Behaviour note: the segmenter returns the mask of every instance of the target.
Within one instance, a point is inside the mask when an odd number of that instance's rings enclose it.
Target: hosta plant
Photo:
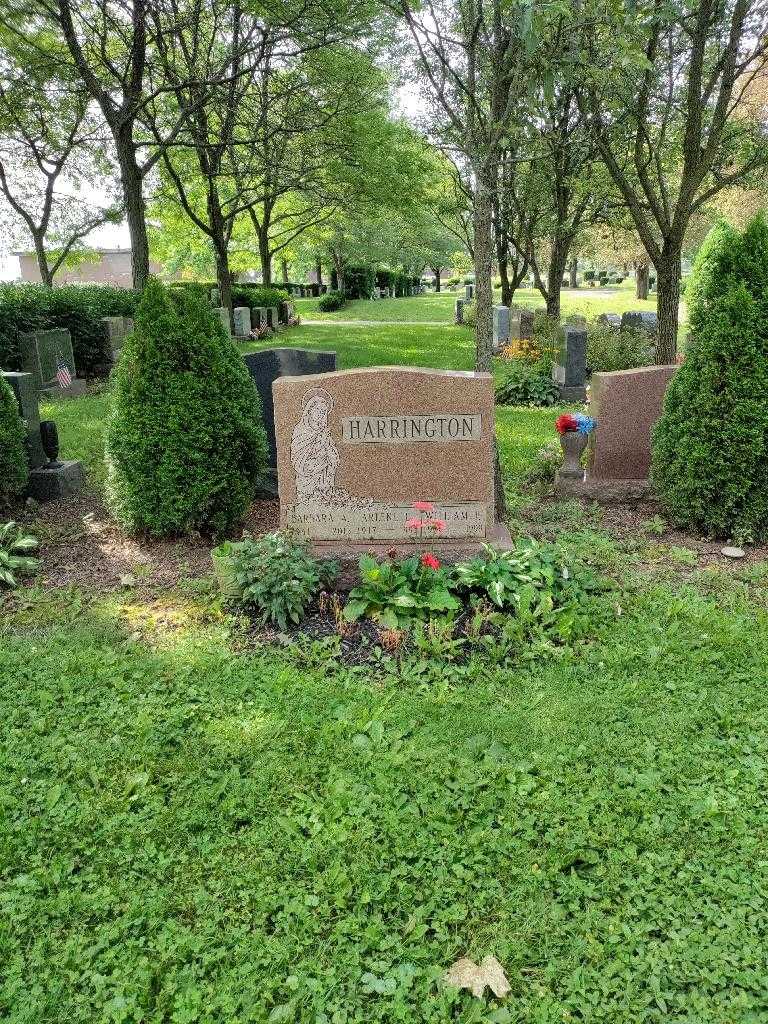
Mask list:
[[[29,554],[38,548],[38,542],[36,538],[25,533],[17,523],[11,521],[0,526],[0,585],[14,589],[18,584],[18,576],[34,573],[39,564],[39,560]]]
[[[511,551],[501,551],[490,546],[485,546],[483,555],[454,566],[459,590],[469,597],[470,602],[487,601],[506,617],[513,617],[524,634],[538,633],[560,641],[566,641],[580,631],[591,611],[593,594],[605,588],[585,569],[574,571],[565,563],[555,547],[529,539],[521,541]],[[509,626],[499,615],[494,624]]]

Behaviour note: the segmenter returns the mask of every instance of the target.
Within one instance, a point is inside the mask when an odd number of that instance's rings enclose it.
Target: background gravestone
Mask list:
[[[267,307],[265,311],[266,315],[266,323],[273,331],[277,332],[279,325],[279,315],[277,307]]]
[[[37,390],[41,392],[55,392],[57,397],[74,397],[85,393],[85,382],[77,378],[70,332],[64,328],[19,334],[19,344],[23,371],[32,374]],[[67,388],[60,388],[56,377],[59,359],[66,365],[72,378],[72,384]]]
[[[606,324],[611,327],[617,329],[621,328],[622,324],[622,315],[611,313],[602,313],[597,318],[597,322]]]
[[[561,401],[583,401],[586,397],[586,369],[587,331],[585,327],[577,326],[566,326],[561,329],[559,350],[552,368],[552,377],[559,387]]]
[[[242,306],[233,308],[234,328],[234,332],[237,337],[249,337],[251,329],[251,315],[250,308],[246,306]]]
[[[458,324],[464,324],[464,307],[466,303],[465,299],[456,298],[455,303],[455,322]]]
[[[268,446],[268,464],[274,478],[277,465],[273,397],[273,382],[283,376],[306,376],[336,371],[336,352],[316,351],[294,348],[271,348],[244,355],[244,360],[258,391],[261,404]],[[276,494],[276,479],[269,490],[272,495]]]
[[[47,459],[44,452],[40,436],[40,423],[38,397],[38,391],[34,377],[31,373],[9,372],[1,372],[0,376],[9,384],[15,395],[20,415],[26,430],[26,443],[28,463],[31,470],[46,463]]]
[[[605,373],[594,373],[591,380],[590,413],[599,423],[591,436],[588,460],[588,477],[596,481],[625,480],[639,481],[648,479],[651,459],[651,434],[653,427],[661,415],[664,397],[670,380],[677,369],[676,365],[663,365]]]
[[[256,307],[251,309],[252,329],[259,329],[267,326],[266,307]]]
[[[467,283],[465,286],[465,300],[470,303],[473,300],[475,287],[473,283]]]
[[[107,351],[110,364],[117,363],[125,338],[133,331],[134,323],[133,318],[126,316],[110,316],[101,318],[104,327],[107,343]]]
[[[493,307],[493,343],[494,351],[498,351],[510,341],[510,312],[509,307],[502,305],[497,305]]]
[[[220,319],[220,321],[225,330],[227,335],[231,335],[231,330],[229,313],[226,307],[217,307],[216,311]]]
[[[521,309],[519,312],[519,336],[521,339],[532,340],[534,336],[534,311],[529,309]]]
[[[651,337],[656,337],[658,333],[658,322],[657,313],[650,311],[628,311],[623,314],[621,318],[621,327],[643,330]]]

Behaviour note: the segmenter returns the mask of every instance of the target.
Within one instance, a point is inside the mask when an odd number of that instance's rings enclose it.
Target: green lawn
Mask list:
[[[294,299],[298,314],[304,319],[336,321],[356,320],[390,322],[404,321],[423,322],[452,322],[456,297],[463,295],[462,291],[430,293],[415,297],[373,301],[365,300],[352,300],[343,309],[330,313],[323,313],[318,310],[318,299]],[[655,296],[648,300],[636,300],[634,293],[634,281],[625,281],[621,285],[595,290],[587,288],[564,289],[562,295],[563,315],[579,313],[591,318],[605,312],[621,313],[628,310],[656,310]],[[533,308],[544,307],[544,301],[536,289],[520,289],[515,295],[514,302]]]
[[[523,647],[503,666],[478,657],[457,665],[433,656],[345,668],[333,643],[259,647],[238,620],[223,613],[209,580],[191,579],[177,589],[100,595],[86,591],[27,588],[0,608],[0,1018],[15,1024],[514,1024],[759,1024],[768,1015],[768,974],[765,969],[768,724],[768,566],[698,569],[694,552],[666,542],[657,518],[623,541],[609,533],[600,510],[565,501],[523,510],[519,499],[513,528],[553,540],[571,563],[586,562],[615,583],[588,642],[544,660]],[[287,333],[279,341],[337,349],[341,367],[398,362],[471,366],[471,332],[456,328],[341,328],[330,325]],[[98,483],[108,393],[44,406],[58,421],[65,455],[85,458]],[[501,409],[496,420],[504,464],[513,482],[553,430],[554,410]],[[503,1003],[445,989],[440,978],[456,957],[493,955],[503,963],[513,990]]]
[[[339,369],[347,369],[363,366],[396,364],[471,370],[474,358],[474,339],[470,329],[448,324],[440,327],[383,325],[375,327],[329,326],[305,326],[281,333],[278,339],[260,344],[246,344],[241,347],[244,352],[277,345],[337,351]],[[81,459],[87,467],[89,479],[97,488],[104,484],[103,441],[109,410],[109,393],[105,390],[82,399],[50,401],[41,406],[41,415],[57,420],[62,452],[66,457]],[[554,437],[552,425],[558,410],[499,407],[497,413],[498,435],[506,472],[512,477],[522,472],[543,441]],[[503,373],[503,365],[497,362],[495,373]]]
[[[765,971],[768,718],[762,683],[768,669],[766,594],[707,575],[687,585],[636,582],[626,573],[621,616],[601,628],[594,643],[559,661],[498,669],[475,664],[462,671],[412,661],[401,670],[349,671],[320,651],[248,653],[235,628],[204,602],[182,591],[147,606],[131,596],[106,602],[67,592],[34,595],[0,624],[0,797],[3,807],[0,1008],[12,1022],[383,1022],[587,1022],[599,1024],[682,1021],[733,1024],[766,1019],[768,976]],[[504,1006],[445,991],[438,979],[456,957],[492,954],[504,964],[513,989]],[[560,537],[567,548],[625,566],[627,557],[596,533]]]

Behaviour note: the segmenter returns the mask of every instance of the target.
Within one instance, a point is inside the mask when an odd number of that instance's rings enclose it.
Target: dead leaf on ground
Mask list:
[[[486,956],[479,966],[473,961],[467,958],[461,958],[454,963],[445,974],[445,983],[460,988],[468,988],[476,998],[482,998],[486,987],[489,987],[497,998],[502,998],[508,994],[511,988],[500,963],[494,956]]]

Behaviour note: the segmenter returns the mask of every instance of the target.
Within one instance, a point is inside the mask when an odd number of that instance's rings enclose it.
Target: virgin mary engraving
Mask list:
[[[325,389],[318,388],[306,391],[301,418],[293,430],[290,448],[291,462],[294,469],[298,504],[318,505],[340,509],[368,509],[380,506],[371,498],[354,496],[344,489],[336,486],[336,475],[340,459],[339,452],[333,441],[328,425],[330,414],[333,408],[333,398]]]
[[[328,428],[328,419],[333,406],[333,399],[325,389],[314,389],[306,393],[301,417],[293,431],[290,448],[291,460],[295,473],[297,501],[302,502],[312,501],[324,504],[331,502],[335,486],[335,479],[340,457]]]

